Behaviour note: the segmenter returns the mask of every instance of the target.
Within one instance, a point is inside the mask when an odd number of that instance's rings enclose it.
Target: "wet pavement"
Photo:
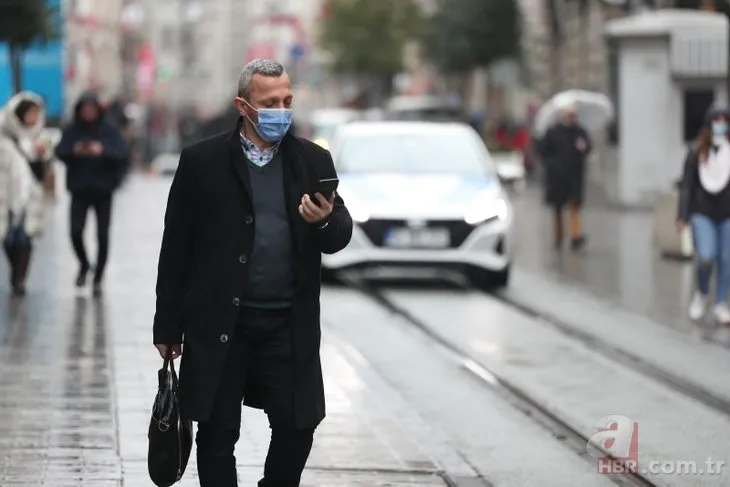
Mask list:
[[[599,355],[584,343],[505,303],[502,297],[560,318],[568,326],[641,357],[658,368],[730,401],[726,378],[730,371],[730,351],[691,337],[696,329],[684,320],[684,303],[692,284],[691,265],[661,260],[651,246],[651,214],[623,213],[593,203],[586,209],[586,228],[592,240],[583,254],[556,253],[549,247],[549,218],[533,188],[518,197],[518,252],[514,280],[504,295],[495,297],[464,289],[381,287],[384,297],[410,313],[427,330],[465,351],[465,357],[511,383],[578,430],[589,436],[596,418],[621,412],[641,421],[643,459],[696,460],[709,453],[723,459],[730,417],[636,370]],[[0,282],[0,472],[0,486],[151,486],[146,470],[146,433],[161,360],[150,343],[157,257],[169,179],[135,176],[115,201],[111,255],[104,299],[95,300],[71,286],[77,269],[67,237],[67,201],[61,199],[49,213],[47,233],[40,242],[31,271],[30,294],[22,301],[9,301],[7,282]],[[315,446],[302,482],[303,487],[386,486],[444,486],[448,476],[457,487],[604,486],[611,482],[553,433],[468,372],[468,360],[445,352],[431,338],[366,295],[349,287],[323,290],[323,363],[329,415],[316,434]],[[255,485],[262,468],[269,432],[263,413],[246,409],[237,454],[241,486]],[[727,485],[727,477],[676,480],[664,476],[664,485]],[[194,456],[181,487],[197,485]],[[5,260],[1,260],[0,276],[6,276]],[[86,236],[95,232],[92,218]]]
[[[688,320],[686,311],[690,296],[694,288],[693,263],[662,258],[654,246],[653,235],[653,213],[646,211],[629,211],[610,208],[597,196],[590,198],[584,212],[584,225],[588,240],[587,248],[577,254],[566,248],[558,253],[552,248],[552,217],[542,203],[540,188],[531,185],[514,198],[517,213],[516,234],[517,250],[514,286],[519,287],[522,281],[538,277],[558,285],[562,284],[591,296],[647,317],[657,322],[686,333],[696,333],[696,327]]]
[[[90,299],[88,288],[79,293],[72,285],[76,269],[67,236],[67,202],[63,198],[50,210],[48,232],[38,244],[29,282],[29,294],[23,301],[9,300],[7,283],[0,283],[0,461],[0,486],[152,486],[146,474],[146,433],[161,360],[151,344],[151,325],[154,309],[154,288],[162,220],[169,181],[139,176],[115,200],[110,266],[107,274],[105,296],[100,300]],[[476,476],[450,447],[427,436],[428,426],[409,410],[395,390],[347,352],[349,345],[334,332],[325,329],[322,350],[329,415],[316,434],[315,446],[301,485],[316,486],[444,485],[444,465],[458,476]],[[244,415],[242,435],[237,451],[241,485],[254,485],[260,475],[270,433],[263,413],[248,409]],[[181,486],[197,485],[194,458]],[[93,217],[87,229],[87,238],[94,234]],[[7,276],[4,260],[0,267],[0,276]]]

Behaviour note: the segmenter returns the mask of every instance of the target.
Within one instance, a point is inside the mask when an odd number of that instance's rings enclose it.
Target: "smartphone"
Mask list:
[[[320,179],[316,185],[312,194],[310,194],[310,197],[315,204],[318,204],[315,194],[318,193],[322,194],[325,198],[329,199],[332,195],[338,188],[339,180],[338,178],[328,178],[326,179]]]

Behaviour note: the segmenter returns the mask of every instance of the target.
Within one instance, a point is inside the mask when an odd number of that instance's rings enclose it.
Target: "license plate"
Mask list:
[[[443,248],[450,246],[450,235],[447,228],[423,228],[419,229],[401,228],[392,228],[386,233],[384,241],[385,245],[390,247],[407,248]]]

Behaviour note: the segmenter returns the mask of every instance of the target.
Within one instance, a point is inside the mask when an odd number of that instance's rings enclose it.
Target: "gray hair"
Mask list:
[[[259,74],[268,77],[279,77],[285,72],[283,65],[276,60],[260,58],[252,61],[245,65],[241,72],[238,83],[238,96],[242,98],[247,99],[249,95],[251,82],[255,74]]]

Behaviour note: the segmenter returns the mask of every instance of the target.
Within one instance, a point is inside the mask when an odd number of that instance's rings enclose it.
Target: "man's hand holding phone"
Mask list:
[[[314,198],[307,194],[303,196],[298,210],[307,223],[316,224],[326,222],[333,209],[337,186],[339,182],[337,178],[320,179],[315,189]]]
[[[89,154],[96,157],[101,156],[103,152],[104,148],[102,144],[98,141],[94,141],[89,144]]]
[[[103,154],[103,145],[98,141],[83,141],[81,142],[77,142],[74,146],[74,152],[76,155],[97,157]]]
[[[85,141],[81,141],[75,143],[73,148],[74,154],[83,156],[88,154],[89,142]]]
[[[319,192],[315,194],[316,200],[312,200],[308,194],[305,194],[302,198],[299,207],[299,212],[306,222],[312,224],[322,223],[327,220],[333,209],[335,194],[333,193],[329,199],[326,198]]]

